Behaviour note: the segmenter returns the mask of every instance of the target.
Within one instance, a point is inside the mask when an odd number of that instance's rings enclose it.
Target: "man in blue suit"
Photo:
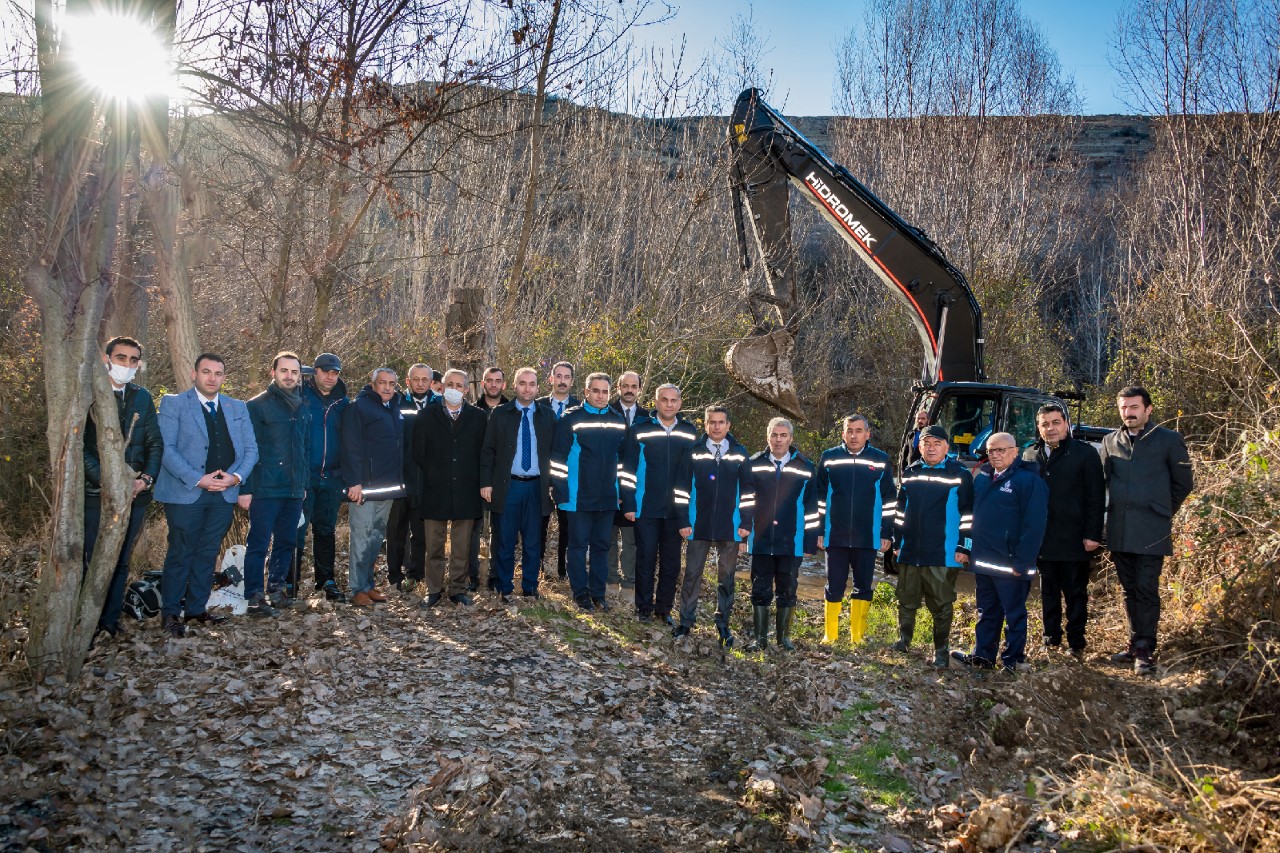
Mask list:
[[[205,611],[221,542],[230,525],[242,481],[251,474],[259,454],[246,403],[219,393],[225,378],[225,362],[217,354],[205,353],[198,356],[191,376],[194,388],[162,398],[158,418],[164,445],[161,470],[154,488],[156,499],[164,504],[168,528],[168,545],[161,584],[163,628],[173,637],[182,637],[186,632],[179,614],[185,612],[186,621],[218,622]]]

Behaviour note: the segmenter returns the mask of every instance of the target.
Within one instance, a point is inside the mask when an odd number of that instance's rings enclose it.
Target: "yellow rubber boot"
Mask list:
[[[825,607],[825,619],[824,644],[833,644],[838,638],[839,619],[842,608],[842,602],[837,602],[833,603],[824,601]]]
[[[850,603],[850,637],[852,644],[858,645],[864,640],[868,626],[868,614],[871,602],[853,598]]]

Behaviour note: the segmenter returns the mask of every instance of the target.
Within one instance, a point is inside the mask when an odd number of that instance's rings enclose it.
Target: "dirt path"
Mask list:
[[[1148,683],[1060,660],[1042,661],[1038,672],[1014,680],[926,669],[924,655],[894,655],[885,646],[892,610],[882,592],[872,617],[880,638],[859,649],[819,646],[815,618],[801,624],[797,654],[721,652],[705,618],[691,641],[675,644],[664,627],[640,625],[626,606],[589,617],[566,605],[563,586],[553,586],[543,601],[505,608],[484,595],[472,609],[446,605],[425,612],[403,597],[368,611],[311,599],[275,621],[239,620],[174,641],[149,625],[94,652],[84,684],[72,695],[45,686],[0,692],[3,725],[0,850],[280,850],[471,849],[480,850],[943,849],[981,798],[1032,790],[1083,747],[1105,749],[1130,725],[1148,726],[1164,715],[1169,693],[1189,690],[1179,677]],[[1060,836],[1038,827],[1019,836],[1031,846]]]

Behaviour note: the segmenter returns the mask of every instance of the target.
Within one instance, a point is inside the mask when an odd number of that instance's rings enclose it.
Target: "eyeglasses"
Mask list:
[[[987,450],[988,454],[997,453],[1003,453],[1016,450],[1016,447],[1012,446],[1007,446],[1005,447],[988,447]]]

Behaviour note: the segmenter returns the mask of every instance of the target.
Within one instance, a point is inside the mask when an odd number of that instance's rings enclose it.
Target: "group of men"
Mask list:
[[[1102,455],[1071,436],[1066,411],[1051,403],[1038,413],[1039,441],[1021,456],[1012,435],[997,432],[986,441],[987,461],[972,474],[950,453],[947,430],[921,422],[917,459],[895,480],[890,456],[871,445],[871,423],[860,413],[843,418],[842,441],[812,462],[793,445],[793,425],[782,417],[769,421],[764,449],[752,455],[732,434],[730,414],[723,405],[705,407],[701,431],[682,416],[682,391],[671,383],[656,388],[652,412],[640,407],[640,377],[592,374],[574,397],[574,367],[561,361],[549,369],[550,394],[539,397],[539,373],[529,366],[514,371],[511,400],[502,369],[484,370],[474,404],[467,401],[469,376],[456,368],[438,374],[422,363],[409,368],[403,394],[395,370],[380,366],[353,400],[348,398],[339,357],[323,352],[306,371],[296,353],[281,352],[273,360],[268,388],[245,403],[221,393],[226,365],[218,354],[204,353],[194,363],[189,391],[163,397],[158,414],[150,394],[132,381],[142,357],[141,343],[119,336],[106,343],[103,360],[116,393],[127,463],[136,474],[127,532],[98,628],[116,633],[132,553],[152,491],[165,507],[169,538],[161,585],[163,630],[182,637],[187,623],[224,621],[207,610],[217,556],[237,504],[249,514],[243,585],[250,616],[271,617],[298,595],[307,531],[311,529],[315,589],[331,599],[367,607],[388,598],[375,584],[374,565],[385,541],[390,583],[424,582],[423,608],[474,603],[483,520],[488,514],[492,535],[489,586],[504,604],[513,600],[518,549],[521,596],[538,597],[549,520],[558,517],[557,575],[567,578],[575,604],[584,611],[609,610],[608,583],[632,590],[638,619],[664,621],[678,638],[694,629],[704,567],[713,545],[717,552],[715,625],[722,646],[735,644],[729,627],[739,554],[750,554],[753,645],[767,648],[772,613],[775,643],[789,650],[800,561],[822,549],[827,569],[824,642],[835,642],[846,589],[852,580],[849,632],[855,644],[865,636],[876,562],[891,549],[898,567],[899,650],[909,649],[922,599],[933,616],[934,665],[1019,668],[1025,663],[1026,601],[1033,577],[1042,578],[1046,646],[1062,644],[1062,598],[1066,600],[1066,638],[1072,654],[1083,655],[1089,558],[1101,543],[1106,488],[1110,487],[1109,544],[1125,594],[1131,629],[1131,647],[1113,658],[1149,672],[1154,652],[1162,555],[1169,555],[1169,521],[1192,488],[1186,450],[1179,434],[1150,423],[1151,403],[1145,389],[1125,388],[1117,399],[1124,426],[1107,438]],[[980,616],[973,653],[949,652],[956,575],[962,567],[975,573]],[[100,516],[96,433],[91,419],[86,430],[86,567],[96,539]],[[339,589],[335,575],[337,517],[342,502],[349,508],[350,540],[347,591]]]
[[[971,667],[1015,672],[1026,667],[1027,600],[1033,578],[1040,579],[1045,649],[1062,649],[1064,601],[1066,613],[1065,635],[1068,653],[1081,662],[1085,656],[1088,589],[1092,557],[1102,546],[1104,535],[1123,591],[1130,632],[1129,646],[1109,656],[1112,663],[1132,667],[1139,674],[1154,673],[1160,578],[1164,558],[1172,554],[1172,518],[1193,489],[1193,479],[1186,446],[1179,433],[1151,422],[1152,400],[1144,387],[1128,386],[1116,398],[1122,426],[1104,438],[1100,452],[1086,441],[1072,437],[1067,412],[1057,403],[1045,404],[1036,414],[1038,441],[1022,450],[1009,433],[995,433],[985,440],[985,461],[970,474],[949,452],[948,430],[919,418],[915,446],[919,458],[903,471],[894,514],[899,533],[894,547],[898,566],[899,637],[893,648],[909,650],[922,598],[933,618],[934,666],[947,667],[952,659]],[[972,653],[949,650],[957,574],[962,568],[974,573],[979,617]]]

